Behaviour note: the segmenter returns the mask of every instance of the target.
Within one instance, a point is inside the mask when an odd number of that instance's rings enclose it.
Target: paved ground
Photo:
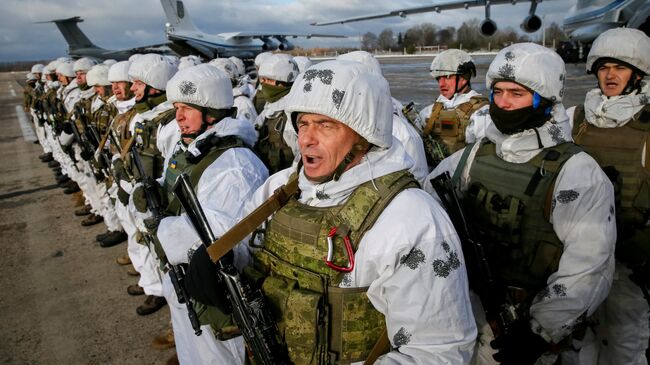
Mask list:
[[[22,78],[24,74],[2,73],[0,77],[0,216],[0,336],[0,364],[163,364],[173,350],[161,351],[152,349],[149,344],[153,336],[163,332],[169,320],[168,307],[145,318],[136,314],[135,308],[143,301],[144,297],[131,297],[126,294],[126,287],[136,282],[134,278],[127,276],[125,267],[118,266],[115,262],[116,257],[126,252],[126,245],[122,244],[111,248],[100,248],[93,238],[107,228],[102,224],[87,228],[80,225],[81,219],[73,215],[74,207],[73,199],[56,186],[52,171],[36,157],[43,152],[40,146],[24,140],[16,107],[22,101],[22,88],[13,78]]]
[[[125,253],[125,244],[106,249],[99,247],[94,240],[95,235],[106,230],[102,224],[89,228],[80,226],[81,219],[73,214],[75,208],[72,199],[55,186],[52,171],[36,157],[42,152],[40,146],[25,140],[19,121],[19,105],[22,99],[22,88],[14,79],[22,80],[24,74],[0,73],[0,218],[0,287],[2,291],[0,302],[0,364],[162,364],[173,352],[153,350],[149,345],[153,336],[162,332],[167,326],[169,315],[167,307],[149,317],[138,316],[134,310],[142,301],[143,297],[128,297],[126,287],[136,281],[125,273],[126,269],[115,264],[115,257]],[[381,59],[382,68],[391,85],[394,96],[403,101],[412,100],[423,106],[434,100],[435,83],[428,74],[431,57]],[[594,85],[594,78],[584,74],[584,64],[568,66],[568,91],[565,105],[570,106],[582,101],[586,91]],[[479,77],[473,82],[477,91],[485,92],[484,75],[491,57],[477,57]]]

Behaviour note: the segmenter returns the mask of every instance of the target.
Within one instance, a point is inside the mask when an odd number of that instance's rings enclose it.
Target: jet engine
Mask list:
[[[483,35],[487,36],[491,36],[495,34],[497,30],[497,25],[493,20],[489,19],[485,19],[481,24],[480,26],[480,30]]]
[[[270,39],[266,38],[265,38],[261,40],[265,43],[262,45],[262,49],[266,51],[272,51],[278,49],[278,43]]]
[[[294,49],[295,47],[293,44],[286,40],[282,40],[284,41],[281,41],[278,47],[279,50],[284,51],[290,51]]]
[[[537,15],[533,14],[528,16],[523,20],[523,21],[520,26],[523,31],[530,33],[535,32],[540,29],[542,24],[542,20]]]

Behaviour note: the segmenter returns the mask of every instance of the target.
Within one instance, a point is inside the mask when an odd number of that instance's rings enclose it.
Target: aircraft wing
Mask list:
[[[515,5],[518,2],[529,2],[534,1],[541,4],[542,0],[453,0],[455,1],[438,2],[430,5],[417,7],[407,8],[395,10],[385,13],[381,13],[336,20],[324,22],[318,22],[312,23],[309,25],[318,26],[322,26],[336,24],[340,24],[365,20],[376,19],[397,16],[404,18],[408,15],[429,12],[440,12],[444,10],[465,9],[472,7],[491,5],[507,4],[511,4]]]
[[[300,34],[294,33],[272,32],[253,32],[241,31],[243,32],[223,33],[219,34],[227,38],[232,38],[236,39],[249,38],[257,39],[272,38],[294,38],[303,37],[309,39],[313,37],[324,38],[346,38],[346,36],[340,35],[319,34],[313,33]]]

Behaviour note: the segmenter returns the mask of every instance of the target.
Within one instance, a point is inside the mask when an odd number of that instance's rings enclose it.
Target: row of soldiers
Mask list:
[[[112,232],[124,232],[128,242],[128,260],[140,274],[139,284],[128,288],[129,295],[148,294],[138,313],[146,315],[169,303],[178,362],[188,364],[242,364],[249,360],[265,364],[388,363],[517,364],[643,364],[650,334],[648,316],[650,182],[648,176],[649,104],[650,38],[634,29],[613,29],[602,34],[592,46],[586,66],[599,82],[586,96],[584,104],[566,111],[562,103],[567,75],[564,63],[555,52],[531,43],[515,44],[498,52],[486,74],[487,98],[470,88],[477,69],[468,53],[450,49],[435,57],[430,70],[439,87],[439,99],[419,112],[393,98],[376,58],[361,50],[313,65],[285,54],[262,53],[255,58],[256,81],[235,60],[217,59],[202,65],[198,59],[145,54],[107,67],[85,59],[46,66],[45,84],[36,83],[28,98],[46,161],[53,157],[70,192],[80,187],[93,215],[103,217],[109,232],[98,239],[103,246],[113,245]],[[53,66],[61,86],[53,81]]]

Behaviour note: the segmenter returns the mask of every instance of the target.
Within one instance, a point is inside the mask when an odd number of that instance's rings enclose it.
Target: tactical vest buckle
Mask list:
[[[328,234],[327,239],[328,247],[328,251],[327,255],[324,259],[327,266],[337,271],[342,272],[351,272],[354,267],[354,254],[351,242],[347,233],[343,237],[348,258],[348,266],[346,267],[339,266],[333,263],[334,247],[333,238],[336,236],[338,227],[333,227]]]

